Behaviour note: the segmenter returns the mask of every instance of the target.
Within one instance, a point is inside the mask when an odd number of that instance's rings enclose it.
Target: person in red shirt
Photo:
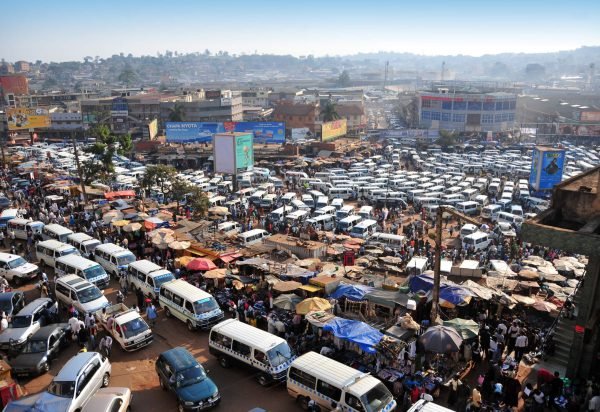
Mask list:
[[[411,401],[413,404],[419,400],[421,393],[418,386],[416,385],[414,385],[411,390],[410,395]]]
[[[540,368],[537,373],[537,387],[540,388],[546,383],[548,383],[554,380],[554,374],[547,370],[542,368]]]

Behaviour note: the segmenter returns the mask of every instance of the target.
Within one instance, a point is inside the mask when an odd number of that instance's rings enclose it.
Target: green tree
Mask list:
[[[439,133],[439,137],[436,141],[435,143],[445,148],[452,146],[453,146],[457,143],[458,135],[456,132],[452,132],[444,130],[440,130]]]
[[[180,204],[185,198],[187,194],[192,193],[193,185],[181,179],[175,179],[172,184],[171,189],[171,197],[176,203],[177,212],[179,210]]]
[[[191,186],[191,191],[188,197],[188,204],[189,204],[194,218],[201,218],[206,216],[209,206],[209,200],[207,194],[199,188],[195,186]]]
[[[170,108],[169,111],[168,116],[168,120],[172,122],[181,122],[185,120],[186,113],[185,112],[185,108],[183,104],[177,103],[176,103],[173,108]]]
[[[323,121],[327,122],[335,120],[340,119],[340,115],[337,113],[336,106],[333,102],[329,101],[328,101],[323,108],[320,113],[321,116]]]
[[[118,77],[118,80],[123,83],[128,87],[138,78],[138,76],[131,66],[127,65],[121,72]]]
[[[92,156],[81,165],[85,183],[87,184],[96,179],[103,181],[109,181],[114,171],[114,165],[113,158],[115,154],[124,155],[128,154],[132,149],[132,141],[130,135],[114,135],[107,125],[96,125],[91,130],[89,134],[95,138],[95,144],[83,150]]]
[[[147,166],[143,177],[141,181],[141,186],[149,192],[152,188],[157,187],[163,196],[163,200],[166,201],[167,195],[171,193],[172,185],[175,180],[177,173],[176,169],[172,166],[159,164],[160,165],[151,165]]]
[[[347,87],[350,85],[351,81],[349,74],[347,70],[343,70],[338,77],[336,84],[340,87]]]

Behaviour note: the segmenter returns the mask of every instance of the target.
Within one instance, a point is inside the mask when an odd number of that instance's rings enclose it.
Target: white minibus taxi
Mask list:
[[[368,243],[369,244],[379,245],[390,249],[397,250],[402,248],[405,242],[405,236],[387,233],[378,232],[375,233],[369,238]]]
[[[166,317],[175,317],[186,323],[189,330],[192,331],[198,328],[207,329],[222,320],[224,316],[223,312],[216,301],[213,296],[189,283],[184,280],[179,279],[163,283],[160,288],[159,297],[159,305],[164,309]]]
[[[128,285],[134,290],[141,290],[144,296],[148,296],[154,299],[158,298],[161,285],[175,279],[174,275],[169,271],[156,264],[145,259],[131,262],[127,270],[127,277]]]
[[[8,221],[8,231],[14,231],[16,239],[27,240],[27,235],[29,231],[34,237],[37,234],[41,234],[44,227],[44,223],[37,221],[30,221],[27,219],[20,218],[16,218]]]
[[[271,212],[269,215],[271,219],[274,223],[277,223],[283,220],[284,216],[294,211],[294,208],[291,206],[283,206]]]
[[[499,212],[496,218],[496,222],[504,222],[508,223],[512,225],[514,224],[516,227],[520,227],[524,220],[525,219],[521,216],[520,216],[505,212]]]
[[[95,248],[101,244],[101,242],[85,233],[80,232],[74,233],[68,236],[66,243],[70,244],[79,250],[80,253],[85,256],[89,256],[93,252]]]
[[[42,230],[42,236],[43,240],[48,240],[53,239],[63,243],[66,242],[69,235],[73,234],[73,231],[65,227],[58,224],[50,224],[44,226]]]
[[[128,265],[136,260],[136,256],[130,251],[120,246],[110,243],[106,243],[97,246],[94,250],[94,257],[96,261],[102,265],[107,272],[117,279],[120,273],[125,273]]]
[[[287,392],[306,410],[311,400],[317,403],[320,408],[327,410],[337,409],[347,411],[391,411],[395,409],[396,402],[387,387],[372,375],[360,371],[327,357],[311,351],[304,354],[293,361],[288,370],[287,381]]]
[[[354,214],[354,207],[352,206],[344,206],[337,210],[335,216],[337,221],[339,221]]]
[[[484,219],[493,220],[495,221],[496,218],[498,213],[502,211],[502,206],[497,204],[491,204],[493,205],[488,205],[482,208],[480,216]]]
[[[357,215],[351,215],[349,216],[337,221],[336,225],[336,229],[341,232],[350,232],[356,224],[357,224],[362,221],[361,217]]]
[[[479,250],[483,250],[487,249],[491,242],[491,240],[487,233],[478,231],[469,235],[465,236],[462,241],[462,245],[463,249],[467,250],[473,247],[475,251]]]
[[[102,266],[98,263],[87,259],[78,255],[72,254],[56,259],[55,268],[55,274],[60,277],[71,274],[75,274],[80,277],[87,280],[95,285],[100,289],[104,289],[108,287],[110,278]]]
[[[40,263],[40,266],[46,266],[55,267],[56,259],[66,255],[75,254],[79,255],[79,251],[71,245],[66,244],[53,239],[40,242],[36,245],[36,255]]]
[[[241,224],[237,222],[233,221],[229,221],[221,223],[217,226],[217,228],[218,232],[223,233],[239,233],[241,230]]]
[[[244,247],[252,244],[262,242],[263,239],[270,236],[268,232],[262,229],[254,229],[238,234],[238,240]]]
[[[377,221],[371,219],[367,219],[362,221],[353,227],[350,232],[350,236],[364,239],[368,239],[372,235],[377,232]]]
[[[363,219],[369,219],[373,218],[373,207],[371,206],[362,206],[357,214]]]
[[[305,223],[307,225],[312,225],[316,230],[321,231],[329,231],[334,229],[335,225],[335,219],[333,215],[329,214],[322,214],[306,220]]]
[[[477,215],[479,212],[479,205],[477,202],[473,201],[467,201],[463,202],[460,202],[455,204],[454,206],[458,212],[462,213],[466,215]]]

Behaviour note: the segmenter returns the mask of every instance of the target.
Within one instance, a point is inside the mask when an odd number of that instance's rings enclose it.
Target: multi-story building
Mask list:
[[[199,98],[195,95],[189,94],[185,96],[168,99],[160,103],[160,120],[163,124],[169,120],[170,114],[178,104],[182,107],[184,115],[184,120],[190,122],[210,122],[243,121],[243,110],[242,97],[240,93],[226,90],[224,91],[204,91],[204,98]]]
[[[15,106],[17,105],[16,98],[18,96],[27,95],[29,91],[28,81],[26,77],[22,75],[2,75],[0,78],[0,105]]]
[[[10,63],[6,62],[2,62],[4,63],[0,64],[0,74],[4,75],[7,74],[11,74],[15,73],[14,66]]]
[[[287,131],[295,128],[308,128],[314,135],[318,130],[320,133],[319,104],[298,104],[282,103],[275,107],[272,115],[273,121],[280,122],[285,122]]]
[[[14,70],[17,72],[29,72],[31,68],[30,65],[30,63],[25,61],[19,61],[14,64]]]
[[[269,96],[271,93],[271,91],[266,89],[252,89],[241,92],[242,99],[242,103],[244,108],[251,107],[260,107],[265,108],[270,105]]]
[[[503,91],[486,91],[482,88],[452,87],[438,87],[434,90],[419,92],[417,96],[420,123],[421,127],[426,128],[452,130],[460,132],[468,131],[483,132],[499,132],[511,130],[515,127],[515,119],[517,94]]]
[[[336,111],[341,118],[345,118],[347,121],[347,126],[348,134],[353,135],[366,131],[367,125],[367,117],[365,113],[364,107],[361,103],[339,102],[336,107]]]

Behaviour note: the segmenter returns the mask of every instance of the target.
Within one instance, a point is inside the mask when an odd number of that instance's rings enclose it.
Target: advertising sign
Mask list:
[[[205,99],[220,99],[221,97],[221,90],[209,90],[205,91]]]
[[[533,153],[531,174],[530,175],[530,183],[535,190],[550,190],[557,184],[561,182],[565,159],[565,150],[539,147],[534,149]]]
[[[305,127],[303,128],[292,128],[291,131],[291,139],[295,141],[298,140],[302,139],[306,139],[310,132],[309,128]]]
[[[50,127],[51,122],[48,110],[41,108],[10,108],[6,111],[8,127],[8,130],[24,130]]]
[[[216,173],[235,174],[236,170],[236,155],[235,136],[232,134],[216,134],[214,137],[213,151],[214,169]]]
[[[347,119],[340,119],[330,122],[326,122],[322,124],[322,140],[323,142],[334,139],[334,138],[345,135],[347,132]]]
[[[249,133],[253,133],[255,144],[285,144],[285,122],[181,122],[166,122],[166,128],[167,142],[180,143],[207,143],[212,142],[213,136],[217,133],[234,132]]]
[[[237,173],[241,173],[253,170],[254,162],[253,139],[253,134],[247,133],[249,134],[244,134],[236,135],[236,169]]]
[[[158,135],[158,124],[157,119],[153,119],[148,125],[148,137],[151,141],[152,140]]]
[[[600,122],[600,111],[582,111],[580,117],[580,121],[583,122]]]

